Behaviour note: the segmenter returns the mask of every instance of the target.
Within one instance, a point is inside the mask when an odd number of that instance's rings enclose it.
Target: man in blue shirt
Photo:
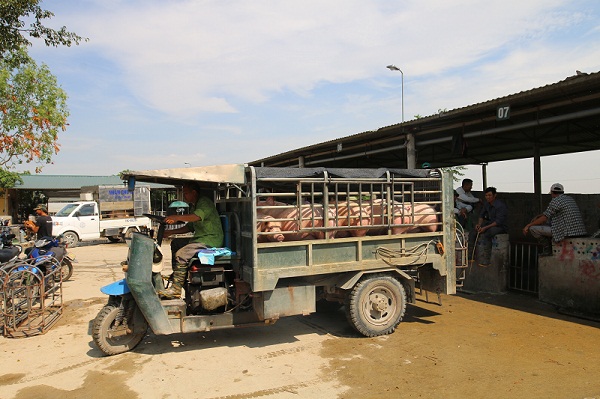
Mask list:
[[[489,187],[485,189],[485,201],[479,217],[478,223],[469,235],[469,249],[472,253],[476,240],[482,241],[484,248],[484,252],[481,258],[480,266],[489,266],[491,255],[491,240],[496,235],[508,232],[508,209],[505,203],[501,200],[497,199],[497,191],[495,187]]]

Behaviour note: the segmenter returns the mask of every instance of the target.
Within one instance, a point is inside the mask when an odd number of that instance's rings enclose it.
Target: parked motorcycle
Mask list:
[[[74,258],[67,251],[67,246],[63,241],[60,235],[54,238],[50,237],[43,237],[34,242],[33,246],[27,253],[27,259],[36,259],[44,257],[52,257],[57,260],[60,267],[60,275],[57,274],[55,278],[60,280],[62,274],[62,281],[67,281],[72,277],[73,271],[73,266]],[[50,263],[52,268],[54,267],[55,263]]]
[[[16,236],[13,234],[5,230],[0,233],[0,263],[4,264],[8,262],[13,261],[18,258],[22,251],[22,247],[13,243]]]
[[[19,337],[30,336],[43,333],[55,323],[61,317],[63,308],[62,295],[62,280],[69,278],[72,273],[72,260],[61,246],[59,239],[46,238],[35,243],[33,247],[27,249],[27,256],[20,256],[21,250],[20,245],[11,245],[11,239],[14,239],[15,234],[0,234],[0,256],[5,255],[1,260],[7,260],[0,265],[0,312],[2,316],[3,332],[4,336]]]

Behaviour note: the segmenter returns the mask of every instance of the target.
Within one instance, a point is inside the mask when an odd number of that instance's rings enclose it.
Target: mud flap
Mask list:
[[[162,305],[152,284],[152,262],[154,251],[154,241],[145,235],[138,233],[134,233],[132,237],[127,278],[127,283],[136,302],[139,308],[155,334],[160,335],[171,334],[180,331],[174,331],[171,325],[166,311]]]
[[[120,280],[105,286],[100,289],[102,293],[111,296],[118,296],[126,294],[130,292],[130,290],[125,279]]]

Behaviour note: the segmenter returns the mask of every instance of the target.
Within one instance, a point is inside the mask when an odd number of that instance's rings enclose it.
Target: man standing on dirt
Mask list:
[[[35,222],[29,220],[24,222],[25,228],[35,233],[38,240],[44,237],[52,237],[52,218],[48,214],[46,206],[42,204],[38,204],[34,210],[37,216]]]
[[[579,209],[573,198],[564,194],[564,189],[563,185],[559,183],[555,183],[551,187],[550,193],[552,198],[546,210],[540,215],[535,218],[522,229],[525,236],[529,231],[543,246],[542,255],[551,255],[551,247],[550,236],[554,242],[559,242],[566,238],[572,238],[586,236],[587,232],[584,222]]]
[[[469,250],[472,254],[477,240],[481,241],[484,247],[484,252],[481,257],[481,261],[478,266],[488,267],[491,259],[491,241],[494,236],[498,234],[506,233],[508,229],[507,220],[508,222],[508,209],[505,203],[497,198],[497,191],[495,187],[489,187],[485,189],[485,202],[479,217],[478,223],[469,235]]]
[[[164,223],[171,224],[185,222],[185,226],[172,230],[166,230],[164,236],[165,238],[171,235],[193,232],[193,237],[189,239],[176,239],[171,242],[173,273],[173,280],[170,288],[157,292],[164,299],[180,298],[186,275],[188,262],[201,249],[222,246],[224,236],[221,221],[217,210],[213,202],[208,196],[202,195],[200,187],[193,183],[185,183],[182,188],[184,200],[192,206],[189,214],[167,216]]]

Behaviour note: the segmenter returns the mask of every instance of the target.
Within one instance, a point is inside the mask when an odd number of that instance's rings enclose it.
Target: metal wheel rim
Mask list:
[[[107,343],[114,347],[119,346],[125,346],[129,343],[136,338],[136,334],[132,333],[128,333],[127,335],[117,336],[113,336],[112,333],[115,322],[114,317],[109,326],[106,330],[104,335]],[[125,327],[128,328],[130,327]]]
[[[390,290],[385,287],[377,287],[371,290],[370,290],[363,303],[361,309],[365,319],[372,325],[381,326],[387,325],[394,316],[397,308],[397,299],[391,290]]]
[[[74,234],[65,234],[63,237],[64,240],[67,245],[67,247],[71,247],[75,246],[77,240]]]

